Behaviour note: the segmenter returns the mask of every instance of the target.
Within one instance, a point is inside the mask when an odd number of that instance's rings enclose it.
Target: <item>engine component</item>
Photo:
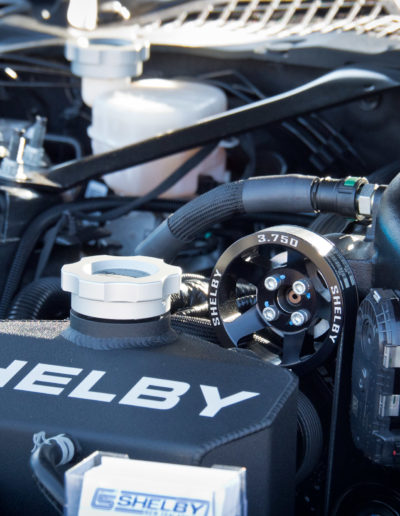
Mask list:
[[[92,106],[95,98],[104,93],[128,86],[132,77],[140,76],[143,71],[143,62],[149,59],[150,53],[149,43],[140,39],[135,40],[131,39],[104,37],[94,37],[86,38],[81,35],[76,39],[71,39],[67,41],[65,49],[65,56],[71,63],[72,72],[82,78],[82,97],[87,106]]]
[[[295,488],[297,379],[291,372],[195,338],[172,332],[169,323],[169,294],[178,288],[176,267],[167,266],[159,260],[140,258],[97,257],[63,267],[63,285],[74,294],[70,322],[28,322],[10,321],[0,323],[1,368],[0,373],[1,432],[8,445],[0,447],[0,462],[9,464],[0,473],[0,483],[9,495],[2,503],[2,511],[10,515],[29,513],[33,506],[36,512],[45,515],[49,512],[41,502],[25,462],[16,458],[30,453],[32,434],[41,431],[52,435],[67,434],[80,445],[84,457],[99,449],[128,455],[138,459],[207,466],[218,464],[247,467],[249,513],[255,516],[292,514]],[[112,319],[119,312],[119,320]],[[27,496],[21,497],[21,488]]]
[[[375,267],[375,280],[373,286],[384,288],[391,288],[400,289],[400,278],[398,272],[398,262],[397,258],[400,253],[400,214],[399,207],[400,185],[400,173],[392,181],[382,196],[382,198],[376,220],[375,241],[377,256]]]
[[[88,130],[92,143],[93,152],[97,154],[150,138],[164,132],[178,129],[195,123],[204,118],[218,114],[227,109],[227,99],[223,91],[216,87],[192,81],[157,79],[144,79],[125,85],[124,89],[117,89],[105,95],[97,96],[93,102],[92,123]],[[105,176],[104,181],[119,195],[141,196],[146,194],[197,152],[197,148],[169,157]],[[180,198],[194,195],[198,187],[198,178],[199,174],[211,176],[219,182],[225,182],[225,166],[226,153],[222,147],[218,147],[183,179],[162,195],[168,198]]]
[[[68,294],[60,289],[60,277],[44,277],[32,282],[21,289],[15,299],[8,315],[8,319],[29,320],[53,320],[68,318],[68,308],[66,312],[66,308],[69,304]]]
[[[189,127],[121,148],[117,154],[113,151],[97,156],[92,156],[53,168],[48,177],[55,184],[64,190],[80,184],[84,181],[98,177],[106,173],[137,165],[181,151],[193,148],[262,126],[360,98],[398,87],[399,83],[398,73],[392,70],[386,74],[369,70],[347,68],[329,73],[300,87],[269,98],[243,106],[209,118]]]
[[[369,184],[365,178],[348,177],[344,179],[318,178],[314,176],[287,175],[285,176],[273,176],[257,177],[220,186],[186,204],[167,219],[136,248],[136,253],[150,256],[161,257],[168,261],[174,258],[176,254],[197,236],[208,229],[214,224],[222,222],[232,216],[244,213],[271,212],[313,212],[326,211],[357,218],[359,214],[358,207],[358,195],[364,184]],[[283,202],[288,197],[286,192],[290,192],[290,202]],[[375,195],[370,201],[375,201]]]
[[[340,498],[336,504],[332,512],[332,516],[349,516],[347,515],[358,516],[376,515],[385,516],[398,516],[400,513],[400,492],[396,489],[389,487],[383,483],[362,482],[351,486]]]
[[[45,117],[37,116],[34,125],[28,129],[27,134],[29,140],[24,150],[23,159],[25,165],[37,169],[42,167],[45,154],[43,146],[46,134],[46,128],[47,120]]]
[[[238,346],[252,339],[253,333],[262,331],[264,336],[271,341],[273,352],[277,352],[276,348],[278,344],[281,365],[295,369],[300,374],[321,364],[330,354],[339,342],[344,331],[346,321],[352,321],[357,303],[357,293],[351,269],[334,245],[324,238],[307,230],[293,226],[276,226],[242,238],[229,247],[222,255],[215,266],[210,280],[209,305],[211,320],[221,344],[226,347]],[[236,305],[236,285],[241,280],[253,284],[257,293],[257,301],[252,307],[242,313]],[[297,293],[294,287],[298,290],[301,283],[303,294]]]
[[[317,413],[314,407],[307,397],[299,390],[298,405],[298,441],[297,454],[300,459],[298,468],[296,474],[296,480],[298,484],[305,480],[312,472],[316,466],[321,456],[323,444],[323,434],[321,422]]]
[[[400,467],[400,395],[398,391],[400,359],[400,301],[398,292],[391,290],[373,289],[360,305],[357,318],[352,377],[352,407],[351,418],[353,438],[356,445],[372,461],[385,466]]]
[[[133,257],[94,256],[84,258],[76,263],[65,265],[62,269],[62,289],[71,293],[71,307],[73,311],[85,317],[92,317],[105,320],[142,320],[160,316],[170,311],[170,296],[180,291],[180,283],[181,269],[167,264],[161,260],[147,257]]]
[[[13,179],[17,181],[24,176],[23,169],[23,156],[26,143],[25,133],[25,129],[15,129],[12,133],[8,149],[8,155],[1,161],[0,173],[2,177],[9,179]]]

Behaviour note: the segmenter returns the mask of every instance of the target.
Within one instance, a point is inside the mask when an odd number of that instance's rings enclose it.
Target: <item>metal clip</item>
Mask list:
[[[391,395],[383,396],[381,395],[379,399],[379,415],[382,417],[394,417],[399,416],[400,410],[400,395]]]
[[[384,349],[383,362],[383,366],[386,368],[400,368],[400,346],[385,346]]]

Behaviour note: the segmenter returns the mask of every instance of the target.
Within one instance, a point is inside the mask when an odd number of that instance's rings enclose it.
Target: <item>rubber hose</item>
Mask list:
[[[251,295],[242,296],[237,298],[236,301],[236,305],[239,310],[245,308],[249,308],[256,304],[257,300],[257,296],[255,294],[251,294]]]
[[[203,303],[192,306],[189,307],[179,311],[177,315],[183,316],[187,316],[199,318],[207,318],[208,316],[208,302]]]
[[[182,277],[182,283],[180,292],[172,295],[171,298],[171,313],[175,313],[179,310],[186,309],[205,303],[207,301],[208,287],[208,281],[205,277],[194,275],[190,275],[184,274]]]
[[[171,261],[182,248],[188,243],[211,226],[239,214],[265,212],[313,212],[314,208],[312,203],[311,194],[312,185],[318,179],[313,176],[288,175],[286,176],[270,176],[253,178],[222,185],[202,195],[187,203],[168,218],[145,239],[135,250],[135,254],[162,258],[167,261]],[[290,198],[290,202],[284,201]]]
[[[398,267],[400,256],[400,173],[391,182],[382,196],[376,221],[375,240],[375,245],[377,252],[377,256],[374,268],[375,276],[373,287],[396,289],[400,289],[400,277]]]
[[[368,177],[369,183],[387,184],[399,173],[400,169],[400,160],[396,160],[396,161],[384,166],[370,174]]]
[[[171,327],[175,330],[182,333],[200,338],[212,343],[218,344],[218,341],[216,337],[214,328],[211,323],[209,319],[203,318],[193,317],[176,314],[171,316]]]
[[[68,317],[70,308],[70,295],[62,290],[60,278],[52,277],[44,277],[33,282],[24,287],[18,294],[15,299],[8,315],[8,319],[19,320],[48,320],[63,319]]]
[[[298,434],[301,440],[303,449],[303,455],[301,463],[298,467],[296,475],[296,483],[298,484],[305,480],[311,473],[317,465],[321,455],[323,444],[323,433],[320,419],[314,407],[306,395],[299,391],[298,402],[297,426],[298,430]]]

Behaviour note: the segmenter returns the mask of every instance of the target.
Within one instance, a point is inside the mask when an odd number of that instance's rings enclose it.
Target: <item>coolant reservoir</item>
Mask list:
[[[88,131],[92,141],[93,153],[100,153],[148,139],[162,133],[191,125],[203,118],[217,114],[227,109],[227,100],[223,91],[215,87],[200,83],[185,81],[158,79],[144,79],[132,83],[126,88],[102,95],[94,100],[92,112],[92,124]],[[126,196],[141,196],[150,191],[195,153],[199,149],[194,149],[105,176],[104,180],[115,193]],[[165,198],[193,196],[197,190],[199,174],[211,176],[217,181],[224,182],[226,154],[223,148],[218,147],[214,152],[162,196]]]

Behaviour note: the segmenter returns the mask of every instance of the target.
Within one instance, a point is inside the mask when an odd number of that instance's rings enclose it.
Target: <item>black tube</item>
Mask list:
[[[207,318],[209,313],[208,302],[204,302],[204,303],[194,305],[179,311],[176,315],[190,317],[203,318]]]
[[[45,142],[53,142],[68,145],[74,149],[75,155],[75,159],[79,159],[83,156],[82,146],[76,138],[59,134],[54,134],[46,133],[45,138]]]
[[[323,433],[320,419],[314,407],[308,398],[299,390],[297,416],[298,437],[301,441],[302,454],[301,461],[296,473],[296,484],[304,481],[311,473],[317,465],[321,455],[323,444]]]
[[[188,203],[178,210],[165,221],[138,246],[134,252],[138,255],[161,257],[167,261],[171,261],[184,246],[215,223],[221,222],[235,215],[246,213],[268,211],[291,212],[314,211],[311,196],[312,185],[319,179],[312,176],[288,175],[286,176],[269,176],[250,179],[222,185]]]
[[[178,210],[167,219],[136,248],[135,253],[139,255],[159,257],[170,262],[177,253],[197,236],[209,229],[214,224],[219,223],[234,216],[245,213],[273,212],[290,213],[313,212],[322,211],[336,213],[352,217],[358,217],[357,195],[361,187],[368,181],[364,178],[334,179],[292,174],[284,176],[264,176],[222,185],[191,201]]]
[[[395,176],[399,173],[400,169],[400,160],[397,160],[389,164],[385,165],[367,176],[370,183],[387,184],[394,179]]]
[[[219,344],[213,327],[210,320],[206,318],[194,317],[176,314],[171,316],[171,327],[178,332],[185,333],[183,334],[194,336],[212,343]]]
[[[245,212],[243,201],[243,192],[244,180],[220,186],[198,197],[184,206],[177,212],[178,216],[172,215],[168,220],[168,226],[174,237],[184,242],[190,242],[194,236],[206,230],[209,226],[226,219],[236,214]]]
[[[376,219],[375,240],[375,245],[377,252],[377,256],[375,266],[375,272],[374,287],[396,289],[400,289],[399,261],[400,259],[400,174],[398,174],[389,185],[381,198],[378,214]]]
[[[168,176],[154,188],[144,195],[122,205],[101,215],[95,216],[82,215],[80,216],[86,220],[93,220],[99,222],[113,220],[122,216],[155,199],[160,195],[172,187],[192,170],[196,167],[214,151],[217,146],[216,144],[211,144],[202,148],[187,160],[172,173]]]
[[[172,295],[171,298],[171,314],[181,310],[191,310],[200,305],[207,303],[208,288],[209,288],[208,280],[204,276],[192,274],[182,274],[182,282],[180,292]],[[185,314],[188,315],[195,315],[197,312],[197,307],[192,314]],[[207,308],[205,313],[207,315]]]
[[[309,176],[294,174],[289,175],[267,176],[253,178],[244,182],[243,191],[243,204],[245,213],[266,212],[298,213],[307,212],[314,212],[314,207],[311,200],[310,194],[312,186],[318,179],[314,176]]]
[[[68,317],[70,308],[70,294],[62,290],[60,278],[52,277],[44,277],[33,282],[24,287],[18,294],[15,299],[8,315],[8,319],[29,320],[46,320],[63,319]]]

